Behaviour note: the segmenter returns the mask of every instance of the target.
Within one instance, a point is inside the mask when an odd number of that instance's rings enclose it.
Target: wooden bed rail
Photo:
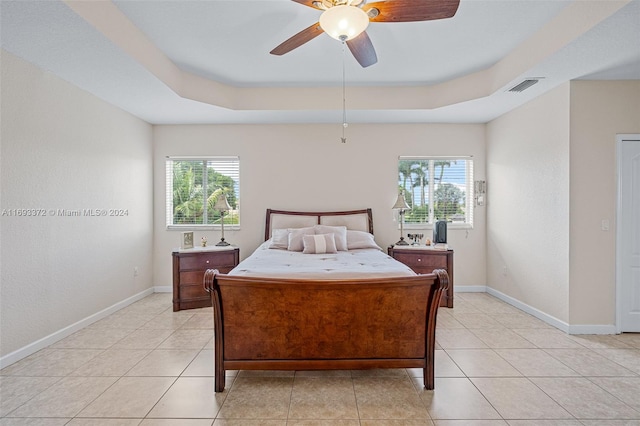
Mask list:
[[[215,392],[224,391],[226,369],[304,370],[392,368],[424,368],[424,388],[434,388],[435,338],[437,311],[442,294],[448,285],[448,276],[445,270],[436,270],[431,274],[401,277],[333,280],[267,278],[219,274],[217,270],[206,270],[203,285],[212,297],[215,336],[214,343]]]

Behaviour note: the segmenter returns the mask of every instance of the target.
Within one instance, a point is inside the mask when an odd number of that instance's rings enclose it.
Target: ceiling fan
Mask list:
[[[296,34],[273,49],[270,53],[276,55],[282,55],[291,51],[313,39],[324,32],[336,39],[346,43],[354,57],[363,68],[377,63],[377,56],[372,43],[365,30],[370,22],[410,22],[443,19],[454,16],[458,8],[460,0],[397,0],[379,1],[368,3],[364,0],[291,0],[297,3],[323,11],[318,22]]]

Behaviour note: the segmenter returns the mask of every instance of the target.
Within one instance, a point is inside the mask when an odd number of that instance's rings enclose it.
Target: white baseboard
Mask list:
[[[153,292],[156,293],[172,293],[173,291],[173,287],[171,286],[154,286],[153,288]]]
[[[591,334],[599,334],[603,335],[616,334],[617,332],[615,325],[570,325],[568,333],[572,335]]]
[[[615,325],[571,325],[543,312],[520,301],[488,286],[454,286],[454,292],[485,292],[523,311],[568,334],[574,335],[587,334],[616,334],[616,329]]]
[[[558,319],[524,303],[512,297],[489,287],[487,287],[487,293],[541,320],[548,324],[553,326],[567,333],[569,333],[570,328],[568,324]]]
[[[152,287],[117,303],[64,328],[25,346],[0,358],[0,369],[10,365],[44,348],[57,342],[83,328],[97,321],[102,319],[123,308],[153,293],[155,288]]]

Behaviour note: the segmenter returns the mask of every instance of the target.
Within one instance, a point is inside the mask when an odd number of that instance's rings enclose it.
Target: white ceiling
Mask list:
[[[319,11],[288,0],[116,1],[106,2],[20,1],[0,1],[2,48],[153,124],[186,123],[341,123],[343,60],[345,65],[347,118],[350,123],[453,122],[475,123],[488,121],[570,79],[640,79],[640,0],[549,0],[461,0],[457,14],[452,19],[407,23],[372,23],[367,31],[376,49],[379,63],[362,69],[347,50],[343,57],[343,45],[324,34],[283,56],[270,56],[269,51],[292,35],[318,21]],[[505,90],[529,77],[544,77],[539,83],[518,95]]]

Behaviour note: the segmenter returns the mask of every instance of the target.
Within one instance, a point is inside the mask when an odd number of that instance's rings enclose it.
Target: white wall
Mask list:
[[[1,207],[5,213],[0,217],[1,241],[1,356],[11,354],[125,299],[150,288],[152,283],[152,129],[150,125],[112,106],[7,52],[2,50],[1,151]],[[58,209],[128,209],[128,217],[62,217],[51,212]],[[12,209],[43,209],[47,217],[18,217],[6,212]],[[137,278],[133,273],[136,266],[140,269]]]
[[[373,208],[374,230],[378,244],[384,248],[398,240],[399,232],[391,208],[397,197],[397,162],[400,155],[473,155],[476,179],[485,177],[485,158],[484,125],[349,125],[347,132],[347,144],[340,143],[341,124],[327,125],[212,125],[154,126],[154,241],[154,283],[158,286],[171,286],[171,250],[179,246],[180,231],[166,231],[164,166],[166,155],[240,155],[241,191],[241,231],[225,231],[226,240],[240,247],[241,258],[247,257],[263,240],[266,208],[298,210],[343,210],[369,207]],[[460,286],[485,285],[485,207],[478,207],[475,214],[475,228],[468,231],[449,230],[449,243],[454,249],[455,284]],[[220,239],[219,231],[195,231],[196,242],[205,234],[212,244]]]
[[[616,157],[616,134],[640,133],[640,80],[630,81],[575,81],[571,83],[571,138],[570,142],[571,160],[571,224],[570,233],[571,241],[570,282],[570,324],[611,325],[610,331],[615,323],[615,256],[617,172]],[[609,231],[602,231],[602,220],[608,220],[610,224]]]
[[[568,295],[569,291],[569,155],[569,84],[565,84],[511,112],[487,124],[487,196],[488,202],[487,225],[487,279],[489,287],[565,323],[569,321]]]

